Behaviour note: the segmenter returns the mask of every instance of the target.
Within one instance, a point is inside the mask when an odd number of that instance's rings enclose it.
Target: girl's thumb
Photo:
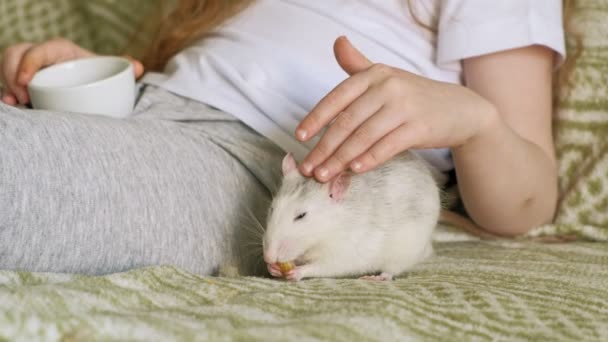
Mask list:
[[[337,38],[334,44],[334,51],[335,57],[338,63],[344,71],[351,75],[367,69],[372,66],[373,63],[351,44],[349,40],[344,36]]]

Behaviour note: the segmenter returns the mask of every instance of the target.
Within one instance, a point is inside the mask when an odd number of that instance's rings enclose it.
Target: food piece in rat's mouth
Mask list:
[[[295,268],[295,263],[290,261],[291,262],[277,262],[277,266],[278,265],[281,272],[281,273],[285,274]]]

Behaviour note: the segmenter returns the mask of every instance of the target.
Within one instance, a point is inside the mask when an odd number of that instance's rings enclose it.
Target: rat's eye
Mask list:
[[[294,222],[300,220],[306,216],[307,212],[304,212],[298,215],[294,218]]]

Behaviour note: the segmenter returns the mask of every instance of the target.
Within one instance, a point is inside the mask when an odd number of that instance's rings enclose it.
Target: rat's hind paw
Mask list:
[[[376,275],[370,275],[361,277],[358,279],[373,281],[391,281],[393,280],[393,276],[391,274],[384,272],[380,273],[382,274]]]

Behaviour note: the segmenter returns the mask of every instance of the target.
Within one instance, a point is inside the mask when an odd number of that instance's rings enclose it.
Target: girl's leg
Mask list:
[[[153,265],[174,265],[199,274],[212,274],[223,264],[237,265],[242,273],[251,274],[253,262],[261,259],[259,222],[264,222],[266,209],[279,180],[280,161],[283,153],[274,145],[229,115],[150,86],[140,100],[132,118],[120,120],[97,116],[22,110],[0,104],[0,269],[100,274]]]

